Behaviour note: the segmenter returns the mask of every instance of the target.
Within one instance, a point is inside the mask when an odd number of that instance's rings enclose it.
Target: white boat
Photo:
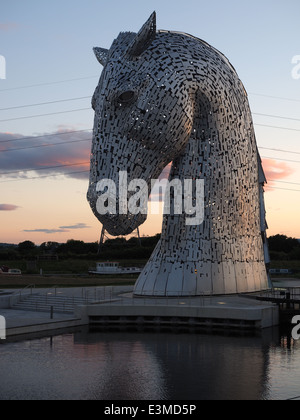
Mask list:
[[[22,275],[22,274],[21,270],[17,269],[8,269],[8,271],[3,271],[0,267],[0,274],[5,275]]]
[[[119,263],[117,262],[100,262],[96,263],[96,269],[91,269],[89,270],[89,274],[99,274],[103,275],[104,274],[108,275],[121,274],[137,274],[142,272],[142,268],[136,267],[120,267]]]

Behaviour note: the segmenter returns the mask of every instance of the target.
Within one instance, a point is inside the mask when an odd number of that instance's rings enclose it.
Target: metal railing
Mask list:
[[[89,305],[98,304],[105,305],[138,306],[156,306],[197,307],[213,306],[220,307],[231,302],[227,300],[232,296],[214,296],[211,291],[204,292],[196,297],[194,293],[186,293],[183,297],[181,292],[172,292],[172,295],[166,295],[164,290],[156,292],[156,295],[151,295],[151,291],[143,291],[144,295],[134,296],[132,288],[124,289],[118,286],[92,287],[81,288],[80,291],[77,287],[72,294],[70,288],[66,294],[58,284],[38,293],[39,297],[43,297],[44,301],[39,301],[37,296],[36,311],[44,304],[51,307],[52,306],[55,313],[60,312],[68,312],[77,305]],[[32,295],[35,285],[29,285],[19,292],[19,301],[21,301],[27,289],[30,289]],[[280,294],[280,291],[275,292]],[[275,293],[270,291],[269,293]]]
[[[33,293],[33,289],[37,288],[35,284],[31,284],[29,285],[28,285],[22,289],[17,291],[12,294],[12,298],[13,297],[17,295],[19,295],[19,298],[17,302],[21,302],[22,300],[22,296],[26,290],[30,289],[30,295],[34,294]]]

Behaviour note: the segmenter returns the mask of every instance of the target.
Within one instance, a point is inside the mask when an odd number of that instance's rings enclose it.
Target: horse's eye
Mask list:
[[[134,98],[135,96],[135,92],[130,90],[128,91],[126,91],[119,95],[118,99],[121,104],[127,104],[131,102]]]

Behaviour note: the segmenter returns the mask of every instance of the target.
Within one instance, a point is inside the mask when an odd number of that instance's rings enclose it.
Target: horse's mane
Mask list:
[[[178,31],[172,31],[162,30],[158,30],[157,33],[160,34],[174,34],[183,36],[187,38],[190,38],[204,45],[213,51],[218,55],[222,57],[223,59],[234,72],[237,73],[236,70],[229,60],[224,54],[214,47],[207,42],[199,38],[187,33]]]

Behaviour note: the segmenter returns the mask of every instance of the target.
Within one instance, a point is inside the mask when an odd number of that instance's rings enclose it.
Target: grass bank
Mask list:
[[[56,286],[61,287],[96,287],[105,286],[134,285],[138,275],[126,276],[95,276],[85,277],[68,275],[70,276],[56,275],[50,276],[28,275],[16,276],[0,275],[0,288],[5,289],[23,288],[30,285],[34,285],[38,288],[52,287]]]

